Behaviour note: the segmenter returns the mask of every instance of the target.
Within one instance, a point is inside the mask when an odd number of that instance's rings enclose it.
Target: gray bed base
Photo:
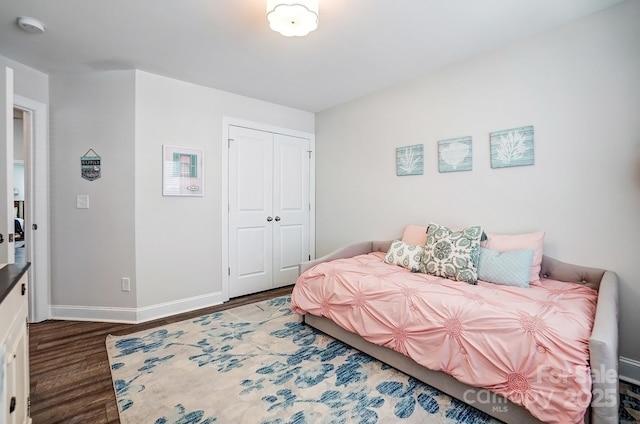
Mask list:
[[[618,327],[619,319],[618,278],[614,272],[564,263],[544,255],[540,275],[544,278],[573,282],[599,290],[594,324],[589,342],[591,368],[595,371],[592,388],[593,398],[591,407],[585,412],[585,422],[596,424],[618,424],[619,393],[618,376]],[[345,330],[327,318],[307,314],[303,317],[305,323],[421,381],[506,423],[542,423],[524,408],[497,394],[474,396],[468,395],[478,393],[481,389],[461,383],[448,374],[423,367],[408,357],[393,350],[367,341],[358,335]],[[391,241],[370,241],[344,247],[318,259],[299,264],[299,274],[320,263],[377,251],[387,252]]]

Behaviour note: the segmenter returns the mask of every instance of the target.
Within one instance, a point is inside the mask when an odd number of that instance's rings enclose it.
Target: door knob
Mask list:
[[[270,216],[268,216],[267,219],[268,222],[270,222],[274,219]]]
[[[0,234],[0,244],[4,242],[4,238],[2,234]]]
[[[282,219],[278,216],[276,216],[275,219],[275,221],[279,221]]]

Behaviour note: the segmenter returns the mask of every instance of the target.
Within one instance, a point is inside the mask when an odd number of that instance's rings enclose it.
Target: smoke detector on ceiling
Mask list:
[[[29,33],[36,34],[45,33],[45,27],[43,23],[36,19],[30,17],[22,16],[17,18],[17,24],[20,28]]]

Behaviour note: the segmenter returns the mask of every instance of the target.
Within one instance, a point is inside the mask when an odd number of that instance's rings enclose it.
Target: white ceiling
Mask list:
[[[124,69],[138,69],[312,112],[317,112],[446,66],[540,33],[621,2],[621,0],[320,0],[319,28],[305,37],[286,38],[270,30],[265,17],[265,0],[1,0],[0,5],[0,54],[47,73]],[[29,34],[19,29],[16,23],[17,16],[29,16],[41,20],[47,27],[46,33],[39,35]]]

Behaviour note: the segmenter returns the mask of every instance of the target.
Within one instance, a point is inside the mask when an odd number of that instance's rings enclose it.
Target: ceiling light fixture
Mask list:
[[[310,32],[316,29],[318,25],[318,0],[267,0],[267,17],[271,29],[285,36],[305,36]]]
[[[29,17],[23,16],[17,17],[17,24],[20,28],[29,33],[38,34],[45,32],[45,27],[43,23],[36,19]]]

